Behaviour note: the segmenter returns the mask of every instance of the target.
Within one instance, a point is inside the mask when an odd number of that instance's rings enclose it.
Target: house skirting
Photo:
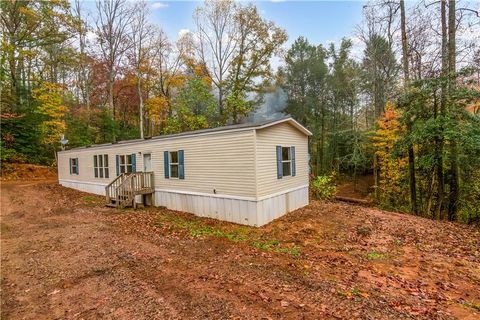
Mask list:
[[[177,190],[163,189],[155,188],[154,206],[163,206],[169,209],[192,213],[198,216],[211,218],[251,226],[262,226],[287,213],[309,204],[309,198],[308,185],[299,187],[258,198],[193,192]],[[105,188],[106,184],[66,180],[59,180],[59,183],[64,186],[82,191],[101,195],[105,195]]]
[[[107,183],[88,182],[84,181],[65,180],[59,179],[59,184],[63,186],[81,191],[105,196],[105,188],[107,185]]]

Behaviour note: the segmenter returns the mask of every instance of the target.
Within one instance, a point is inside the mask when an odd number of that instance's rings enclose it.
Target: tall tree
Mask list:
[[[367,41],[362,64],[363,72],[363,88],[372,101],[374,108],[374,118],[376,119],[380,117],[384,110],[384,107],[387,101],[392,95],[398,68],[394,54],[387,40],[381,36],[376,34],[372,34]]]
[[[46,62],[50,55],[42,55],[42,50],[62,45],[72,36],[71,32],[74,20],[69,11],[69,2],[64,0],[52,2],[44,1],[37,2],[31,1],[0,1],[2,36],[1,43],[2,59],[5,59],[8,68],[10,95],[12,104],[8,105],[16,110],[30,107],[32,89],[38,84],[34,82],[33,71],[33,60],[38,58],[37,66],[50,67]]]
[[[90,111],[91,78],[91,64],[90,66],[91,59],[88,55],[87,50],[87,37],[88,27],[86,21],[84,21],[82,13],[81,0],[75,0],[73,8],[73,13],[77,20],[76,23],[76,27],[78,39],[79,54],[78,58],[77,75],[77,85],[82,103],[86,106],[87,111]]]
[[[410,82],[408,41],[407,36],[405,3],[404,0],[400,0],[400,14],[401,18],[400,20],[401,28],[402,58],[402,62],[404,78],[404,91],[408,90],[408,87]],[[417,200],[416,175],[415,177],[415,157],[413,145],[411,142],[408,145],[408,162],[409,178],[410,200],[411,209],[414,214],[418,213]],[[407,129],[410,134],[412,129],[411,127],[412,125],[409,118],[407,121]]]
[[[108,99],[107,102],[112,118],[115,118],[114,91],[114,85],[119,69],[121,62],[130,45],[129,37],[132,18],[132,11],[125,0],[106,0],[104,1],[98,1],[96,5],[97,11],[96,22],[95,20],[97,41],[100,51],[102,60],[104,60],[108,75],[107,80]],[[115,134],[113,136],[115,141]]]
[[[229,72],[227,83],[229,94],[233,95],[234,100],[241,103],[238,99],[248,93],[257,93],[259,97],[268,81],[272,79],[273,75],[271,71],[270,62],[273,55],[279,52],[282,45],[287,39],[287,35],[285,31],[277,26],[271,21],[267,21],[260,16],[255,5],[250,4],[244,7],[239,7],[235,15],[235,23],[237,24],[238,40],[238,44]],[[233,103],[230,116],[235,124],[242,118],[248,115],[252,110],[254,103],[250,103],[251,108],[236,108],[237,103]]]
[[[455,90],[456,82],[456,21],[456,0],[449,0],[448,17],[448,65],[449,87],[449,99],[452,100],[452,95]],[[449,220],[454,221],[456,217],[459,193],[459,180],[458,157],[457,142],[453,139],[450,143],[450,189],[448,213]]]
[[[202,7],[198,7],[194,14],[194,19],[197,31],[197,51],[202,63],[206,66],[215,87],[218,92],[218,106],[220,115],[223,115],[224,104],[224,100],[226,96],[226,79],[237,49],[238,41],[238,33],[237,24],[234,22],[237,8],[237,4],[231,0],[223,0],[217,1],[211,0],[207,0]]]
[[[328,81],[327,51],[320,45],[316,47],[308,42],[305,38],[299,37],[292,45],[285,57],[285,67],[281,69],[279,76],[282,78],[282,88],[286,93],[288,97],[287,103],[285,111],[293,116],[302,123],[310,128],[314,134],[312,138],[310,146],[312,157],[315,161],[315,172],[319,175],[325,172],[325,158],[324,154],[326,142],[327,125],[328,115],[328,108],[327,104],[329,95]]]
[[[146,68],[147,59],[149,59],[150,41],[152,40],[153,30],[153,26],[148,21],[148,13],[149,15],[147,4],[144,0],[136,3],[133,9],[133,14],[131,30],[131,41],[132,55],[136,76],[136,84],[139,101],[139,126],[140,136],[143,140],[144,134],[144,101],[142,86],[142,79],[144,71]]]

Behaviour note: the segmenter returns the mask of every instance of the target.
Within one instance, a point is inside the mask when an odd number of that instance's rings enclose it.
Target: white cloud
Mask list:
[[[151,4],[151,8],[154,9],[162,9],[168,7],[169,5],[165,3],[159,2],[155,2]]]
[[[180,29],[180,31],[178,33],[178,37],[180,38],[189,33],[190,33],[190,30],[188,29]]]

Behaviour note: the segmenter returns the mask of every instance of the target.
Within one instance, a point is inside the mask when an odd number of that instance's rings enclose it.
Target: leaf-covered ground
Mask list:
[[[301,319],[476,319],[480,318],[480,230],[460,224],[438,222],[406,215],[340,203],[315,202],[262,228],[252,228],[196,217],[192,215],[163,209],[119,210],[103,207],[103,198],[64,188],[53,183],[25,182],[2,182],[1,205],[1,301],[2,319],[88,319],[100,317],[110,319]]]

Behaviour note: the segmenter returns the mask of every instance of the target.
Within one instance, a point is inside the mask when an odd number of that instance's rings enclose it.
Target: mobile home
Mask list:
[[[309,176],[308,153],[308,138],[312,133],[290,117],[275,120],[235,125],[162,136],[75,148],[58,152],[58,177],[61,185],[83,191],[107,196],[107,204],[116,205],[130,201],[132,205],[139,201],[147,201],[152,204],[207,217],[253,226],[261,226],[289,212],[304,206],[309,203],[308,188]]]

